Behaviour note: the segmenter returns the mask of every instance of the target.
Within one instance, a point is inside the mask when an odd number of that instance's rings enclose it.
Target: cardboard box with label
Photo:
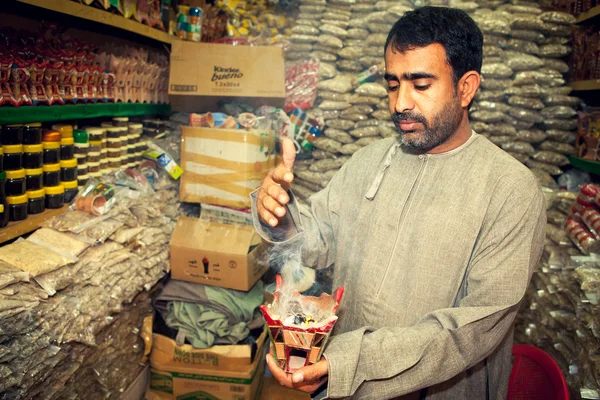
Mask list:
[[[230,345],[216,346],[206,349],[198,349],[188,345],[178,346],[175,341],[159,334],[153,334],[152,339],[150,357],[150,390],[146,398],[159,400],[192,399],[245,400],[260,399],[264,378],[266,341],[267,333],[266,328],[257,339],[255,349],[250,345]]]
[[[264,247],[260,246],[261,240],[252,226],[232,225],[211,222],[204,220],[181,216],[177,223],[170,243],[171,275],[173,279],[245,291],[249,291],[269,268],[265,255]]]
[[[182,127],[181,166],[185,172],[181,178],[180,191],[180,202],[203,203],[241,209],[250,208],[250,193],[259,186],[262,179],[275,165],[275,147],[276,139],[273,131],[263,132],[255,130],[232,130],[212,128]]]
[[[198,43],[178,40],[173,42],[171,50],[169,87],[170,103],[174,111],[187,112],[217,111],[219,101],[226,97],[257,106],[268,105],[283,108],[286,96],[284,59],[282,49],[277,46],[236,46],[221,44]]]

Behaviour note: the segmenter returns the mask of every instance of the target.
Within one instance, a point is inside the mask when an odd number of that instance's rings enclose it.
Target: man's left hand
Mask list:
[[[267,364],[274,378],[282,385],[289,388],[305,392],[311,394],[321,387],[322,384],[327,380],[328,370],[328,365],[327,360],[323,359],[315,364],[303,367],[299,369],[292,374],[287,374],[285,371],[278,367],[272,355],[268,353],[267,358]]]

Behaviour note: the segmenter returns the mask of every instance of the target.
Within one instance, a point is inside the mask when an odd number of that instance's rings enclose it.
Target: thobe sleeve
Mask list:
[[[255,228],[265,242],[273,246],[302,245],[301,258],[304,266],[319,269],[328,267],[335,261],[335,232],[338,227],[340,198],[349,162],[347,162],[333,178],[325,189],[311,196],[308,207],[299,204],[293,192],[293,185],[289,191],[290,201],[286,207],[287,212],[285,217],[278,227],[273,228],[261,222],[258,215],[256,205],[259,189],[251,193],[253,219]]]
[[[448,380],[478,363],[490,355],[503,339],[511,327],[529,281],[542,253],[546,219],[543,195],[538,189],[524,193],[514,193],[497,200],[494,212],[488,211],[466,273],[466,295],[457,307],[437,310],[426,315],[410,327],[372,329],[367,327],[332,337],[324,353],[329,364],[328,398],[395,398]],[[443,259],[439,265],[443,269]]]

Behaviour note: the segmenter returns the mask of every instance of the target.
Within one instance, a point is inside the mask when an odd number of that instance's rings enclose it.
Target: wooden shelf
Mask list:
[[[69,207],[66,205],[59,209],[49,209],[40,214],[30,216],[25,220],[17,222],[11,222],[5,227],[0,229],[0,244],[37,230],[45,221],[64,212]]]
[[[578,91],[585,91],[600,90],[600,79],[595,79],[597,80],[592,80],[578,81],[570,82],[569,84],[573,90]]]
[[[134,33],[163,43],[170,44],[174,40],[178,40],[176,37],[165,32],[151,27],[131,19],[127,19],[121,15],[117,15],[107,11],[75,2],[71,0],[18,0],[19,2],[87,20],[110,26]]]
[[[578,15],[577,18],[577,23],[581,23],[588,20],[600,15],[600,6],[595,6],[589,10]]]

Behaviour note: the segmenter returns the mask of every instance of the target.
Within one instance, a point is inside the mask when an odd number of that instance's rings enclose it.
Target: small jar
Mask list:
[[[41,123],[32,123],[28,124],[25,124],[22,129],[23,133],[23,145],[39,144],[43,143],[42,142],[42,134]]]
[[[52,125],[52,129],[57,131],[61,133],[61,138],[73,138],[74,130],[72,125],[60,124],[56,125]]]
[[[9,210],[5,190],[6,172],[0,172],[0,228],[4,227],[8,224],[9,220]]]
[[[2,133],[0,141],[2,145],[17,145],[23,143],[23,138],[22,125],[18,125],[4,125],[2,128]]]
[[[89,127],[84,130],[88,133],[90,142],[91,141],[100,141],[104,138],[106,137],[106,128],[96,127]]]
[[[139,123],[129,123],[128,128],[128,135],[141,135],[143,131],[143,124]]]
[[[107,158],[119,158],[121,153],[120,148],[118,149],[108,149],[107,154]]]
[[[128,135],[127,136],[127,145],[135,145],[136,141],[136,136],[131,134],[130,134]]]
[[[109,168],[109,160],[106,158],[104,158],[100,160],[100,170],[107,169]]]
[[[136,146],[132,144],[130,146],[128,143],[127,148],[127,152],[128,156],[136,153]]]
[[[25,194],[18,196],[7,196],[7,201],[9,208],[9,220],[14,222],[15,221],[20,221],[25,220],[28,216],[28,196]]]
[[[87,162],[87,155],[77,154],[75,154],[75,158],[77,161],[79,166],[80,165],[85,165]]]
[[[44,141],[43,144],[43,164],[55,164],[59,163],[60,159],[60,142],[48,142]]]
[[[71,136],[71,138],[65,138],[61,139],[60,155],[60,159],[63,160],[69,160],[74,158],[75,150],[74,144],[74,140]]]
[[[100,152],[102,149],[102,141],[90,141],[90,152]]]
[[[116,117],[112,119],[112,122],[113,126],[118,127],[127,127],[129,122],[129,118],[127,117]]]
[[[6,171],[6,180],[5,191],[7,196],[20,196],[26,193],[26,188],[25,169],[20,170],[10,171]]]
[[[102,149],[107,149],[108,147],[108,140],[107,138],[103,138],[101,142],[102,144]]]
[[[23,152],[23,145],[4,145],[3,148],[4,155],[3,160],[3,166],[4,170],[18,170],[23,168],[22,160]]]
[[[114,168],[120,168],[121,164],[121,162],[120,157],[111,157],[107,160],[109,160],[109,166],[111,169]]]
[[[92,178],[96,179],[101,177],[103,175],[99,172],[91,172],[89,175],[90,178]]]
[[[45,211],[45,189],[43,188],[41,189],[27,192],[28,202],[28,214],[31,215],[39,214]]]
[[[89,168],[87,164],[79,164],[78,162],[77,169],[77,174],[78,176],[83,175],[87,175],[89,171]]]
[[[100,168],[100,163],[98,162],[91,162],[89,163],[88,164],[88,169],[89,173],[92,173],[99,172]]]
[[[70,204],[72,200],[74,200],[78,193],[78,182],[79,181],[76,180],[72,181],[66,181],[61,184],[64,186],[64,202],[68,204],[69,202]]]
[[[25,173],[26,191],[32,191],[39,190],[43,188],[43,168],[37,169],[26,169]]]
[[[120,152],[120,157],[122,157],[126,158],[128,154],[128,152],[127,145],[123,146],[122,145]]]
[[[75,146],[75,158],[85,158],[89,151],[90,146],[89,143],[77,143],[76,141]]]
[[[40,144],[36,144],[32,145],[23,145],[23,155],[22,162],[25,169],[35,169],[42,168],[43,162],[43,146]]]
[[[43,167],[43,179],[44,187],[52,186],[56,186],[60,184],[61,180],[60,178],[61,174],[61,168],[59,163],[54,164],[45,164]]]
[[[79,175],[78,178],[78,185],[79,187],[83,187],[88,183],[89,179],[89,174],[85,175]]]
[[[102,122],[101,125],[102,128],[106,129],[114,127],[114,126],[112,122]]]
[[[108,139],[107,148],[110,149],[120,149],[122,145],[122,143],[121,138],[110,138]]]
[[[101,160],[108,158],[108,150],[107,148],[103,148],[101,151]]]
[[[106,131],[106,135],[107,139],[113,139],[120,138],[121,134],[121,129],[117,127],[112,127],[114,128],[107,128]]]
[[[77,181],[77,160],[73,158],[69,160],[64,160],[60,162],[61,170],[61,182],[72,181]]]
[[[48,130],[43,133],[42,138],[42,142],[56,142],[60,143],[61,137],[62,139],[61,133],[55,130]]]
[[[45,187],[45,204],[46,208],[51,209],[57,209],[63,207],[65,200],[65,190],[64,185],[60,184],[55,186]]]
[[[101,152],[90,152],[89,154],[88,152],[87,162],[90,163],[96,163],[100,162],[101,158]]]

